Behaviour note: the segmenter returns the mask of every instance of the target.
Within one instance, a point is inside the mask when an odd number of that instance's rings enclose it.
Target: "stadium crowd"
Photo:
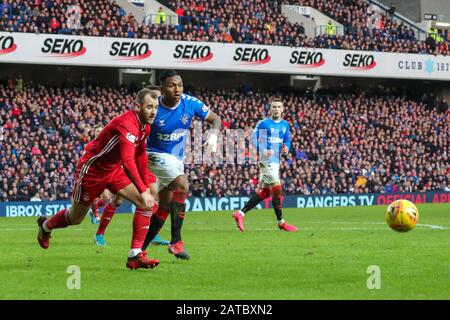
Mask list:
[[[164,1],[179,17],[179,25],[169,25],[160,20],[160,23],[147,24],[142,21],[138,21],[113,2],[108,0],[92,1],[80,0],[76,1],[68,0],[53,1],[45,0],[26,1],[22,0],[0,0],[0,31],[42,33],[133,38],[221,42],[320,48],[344,49],[412,53],[448,54],[449,50],[448,42],[438,42],[430,38],[425,41],[419,41],[413,30],[402,23],[397,23],[387,14],[380,15],[380,19],[373,20],[368,3],[364,0],[344,0],[340,1],[310,0],[269,1],[253,0],[234,1],[230,0],[170,0]],[[281,13],[281,4],[310,5],[332,17],[345,26],[345,34],[322,34],[312,38],[306,36],[304,26],[297,23],[290,23]],[[70,5],[78,5],[79,10]]]
[[[412,28],[407,26],[402,22],[399,23],[389,11],[385,11],[379,8],[376,10],[367,0],[286,0],[282,2],[287,4],[313,7],[327,15],[343,25],[345,31],[343,36],[325,37],[319,37],[315,42],[315,47],[339,49],[375,51],[404,53],[435,54],[449,55],[449,45],[442,39],[438,38],[434,39],[430,37],[425,41],[418,41],[417,36]]]
[[[285,194],[304,194],[393,192],[443,190],[450,191],[449,136],[450,111],[446,101],[433,99],[428,96],[411,96],[407,98],[387,87],[376,87],[362,91],[354,87],[325,88],[315,92],[295,92],[287,89],[270,93],[254,90],[249,86],[234,90],[186,90],[202,100],[221,116],[224,129],[243,129],[248,134],[258,121],[267,116],[270,98],[281,97],[286,105],[285,118],[291,125],[292,148],[286,160],[282,162],[281,171]],[[69,199],[74,182],[75,166],[87,142],[94,137],[94,124],[106,123],[115,116],[134,107],[133,94],[126,88],[108,88],[89,81],[55,87],[25,82],[20,78],[0,80],[0,201]],[[257,164],[187,164],[186,169],[191,185],[191,196],[207,196],[249,195],[257,188],[258,176]]]

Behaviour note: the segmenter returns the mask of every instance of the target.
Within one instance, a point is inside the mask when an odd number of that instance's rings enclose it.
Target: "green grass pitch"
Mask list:
[[[81,225],[54,231],[50,248],[46,250],[41,249],[36,242],[36,218],[0,218],[0,280],[0,299],[209,299],[213,300],[242,299],[450,299],[450,204],[419,205],[420,218],[418,227],[409,233],[401,234],[390,230],[384,222],[384,206],[311,209],[285,209],[284,214],[287,221],[299,227],[299,233],[289,233],[278,230],[272,210],[251,211],[246,217],[246,232],[239,233],[230,212],[187,213],[183,229],[183,239],[192,259],[188,261],[181,261],[168,254],[166,246],[151,246],[149,255],[162,261],[156,269],[128,270],[125,266],[131,235],[131,214],[119,214],[114,217],[106,234],[108,246],[99,254],[92,240],[96,228],[87,218]],[[80,289],[68,289],[66,283],[71,274],[66,271],[71,264],[80,267]],[[381,289],[369,289],[367,285],[369,277],[374,277],[369,266],[379,266]],[[170,224],[169,220],[161,233],[163,238],[169,238]]]

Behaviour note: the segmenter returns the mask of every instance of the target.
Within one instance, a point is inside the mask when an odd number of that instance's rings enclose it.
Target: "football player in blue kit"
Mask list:
[[[156,176],[158,180],[158,190],[159,206],[157,211],[153,214],[148,232],[142,250],[146,250],[151,241],[163,226],[166,219],[170,213],[171,221],[171,239],[168,249],[170,253],[181,259],[189,259],[190,257],[183,244],[181,234],[185,211],[185,202],[189,189],[189,183],[185,174],[183,161],[185,145],[185,140],[193,118],[196,117],[207,122],[212,126],[211,133],[205,144],[213,156],[217,150],[218,133],[221,127],[221,118],[201,101],[196,98],[183,93],[184,88],[181,76],[175,70],[168,70],[161,73],[159,78],[162,95],[159,99],[158,111],[147,142],[148,164],[149,168]]]
[[[288,122],[282,119],[282,114],[284,110],[284,106],[282,100],[274,99],[270,105],[270,117],[260,121],[253,132],[251,139],[251,143],[256,147],[259,152],[259,156],[258,165],[260,169],[260,178],[259,180],[262,184],[262,190],[258,193],[254,195],[242,209],[233,213],[233,217],[240,231],[244,232],[244,218],[247,212],[255,207],[262,201],[272,196],[272,203],[278,222],[278,226],[280,230],[291,232],[297,231],[297,227],[289,224],[283,219],[281,204],[282,187],[279,175],[280,163],[280,159],[281,155],[287,155],[291,146],[290,133],[290,127]]]

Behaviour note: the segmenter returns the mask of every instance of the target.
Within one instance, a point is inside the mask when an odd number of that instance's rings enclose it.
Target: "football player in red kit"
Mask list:
[[[37,239],[43,249],[48,249],[52,230],[78,224],[82,222],[93,202],[106,188],[115,194],[122,196],[135,204],[137,209],[133,218],[133,231],[131,249],[126,266],[131,269],[144,268],[153,268],[159,264],[158,260],[148,259],[146,251],[141,250],[150,222],[154,200],[149,190],[149,176],[147,164],[146,141],[150,131],[150,124],[154,121],[157,112],[159,91],[143,89],[137,93],[136,102],[136,108],[114,118],[101,132],[98,137],[89,144],[79,162],[77,168],[76,181],[72,195],[72,204],[70,209],[63,209],[47,220],[45,216],[39,217],[38,222],[39,231]]]
[[[122,204],[125,199],[117,195],[112,194],[107,188],[98,199],[94,202],[89,211],[91,218],[91,222],[94,223],[99,224],[96,234],[94,236],[94,243],[100,247],[105,247],[106,243],[104,235],[107,228],[118,207]],[[148,188],[154,199],[158,198],[156,185],[157,181],[156,176],[149,170],[149,175],[148,180],[149,184]],[[169,241],[161,239],[158,234],[151,240],[151,244],[156,245],[169,245]],[[161,95],[160,86],[150,85],[145,88],[158,92],[158,95]],[[100,124],[94,127],[96,138],[103,128]],[[104,204],[105,206],[101,219],[98,216],[98,208],[101,208]],[[157,212],[158,206],[158,202],[154,201],[153,213]],[[97,210],[97,215],[94,214]]]

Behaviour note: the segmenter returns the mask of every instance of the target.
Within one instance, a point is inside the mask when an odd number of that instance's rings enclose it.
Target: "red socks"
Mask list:
[[[151,211],[146,211],[145,209],[137,208],[133,218],[133,232],[132,236],[131,249],[141,249],[147,234],[150,223],[150,220],[152,213]]]
[[[187,193],[176,191],[174,191],[172,201],[181,205],[184,206],[187,198]],[[184,207],[183,208],[179,213],[180,218],[183,219],[184,219],[185,214],[184,209]]]
[[[167,218],[169,214],[169,212],[162,210],[164,209],[158,208],[155,212],[154,214],[162,221],[166,221]]]
[[[116,209],[115,205],[114,205],[113,201],[110,201],[106,206],[101,217],[101,220],[97,231],[97,235],[104,234],[105,231],[110,222],[110,221],[115,213]]]
[[[178,191],[174,191],[173,194],[172,201],[176,202],[180,204],[185,204],[185,202],[187,198],[187,193],[182,192]]]
[[[44,227],[44,231],[46,227],[49,230],[60,228],[64,228],[71,224],[68,222],[68,218],[67,216],[69,212],[69,209],[63,209],[59,211],[45,222]]]

